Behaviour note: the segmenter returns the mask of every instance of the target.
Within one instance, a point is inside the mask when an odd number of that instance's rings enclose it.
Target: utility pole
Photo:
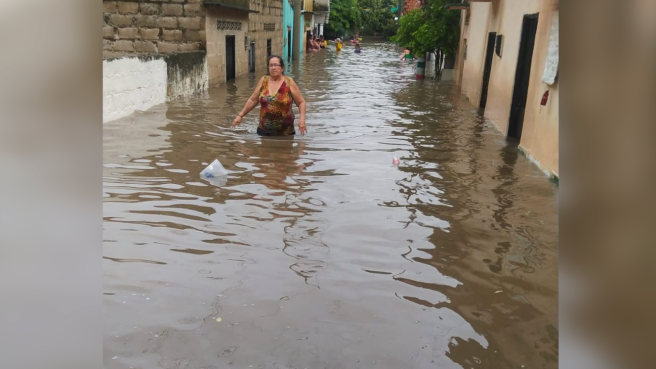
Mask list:
[[[301,40],[301,36],[303,33],[301,29],[302,26],[300,21],[301,19],[301,0],[293,0],[293,12],[294,10],[293,19],[293,38],[292,55],[292,61],[298,61],[300,58],[300,50],[303,46]]]

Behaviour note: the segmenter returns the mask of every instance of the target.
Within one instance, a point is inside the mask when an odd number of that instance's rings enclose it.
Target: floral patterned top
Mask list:
[[[260,112],[260,122],[257,132],[261,135],[295,135],[294,124],[295,117],[292,108],[293,99],[290,86],[290,81],[289,77],[283,76],[284,79],[278,91],[273,94],[268,90],[269,80],[269,76],[265,76],[259,95],[261,107]]]

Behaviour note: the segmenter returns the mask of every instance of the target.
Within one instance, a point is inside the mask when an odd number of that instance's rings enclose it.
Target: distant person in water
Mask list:
[[[356,53],[360,53],[361,51],[361,47],[358,41],[357,43],[356,41],[355,46],[355,51]]]
[[[313,51],[320,50],[321,47],[320,46],[318,42],[316,37],[314,36],[312,36],[310,42],[311,46],[311,50]]]
[[[273,55],[268,57],[268,75],[261,78],[257,86],[241,111],[233,121],[232,126],[234,128],[240,125],[243,117],[251,111],[259,102],[261,107],[259,123],[257,134],[263,136],[287,136],[295,134],[294,124],[295,118],[292,108],[293,101],[299,107],[300,115],[298,127],[302,136],[307,132],[306,125],[306,103],[298,87],[291,77],[284,76],[284,63],[281,57]]]
[[[414,55],[412,54],[412,50],[410,49],[406,49],[405,48],[404,53],[401,59],[401,60],[406,59],[414,59]]]
[[[342,49],[344,44],[343,43],[341,39],[339,38],[337,38],[336,41],[336,51],[341,51]]]

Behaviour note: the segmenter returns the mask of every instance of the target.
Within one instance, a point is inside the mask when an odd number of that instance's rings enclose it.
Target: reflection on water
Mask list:
[[[557,233],[556,190],[552,184],[465,101],[450,82],[414,81],[414,69],[388,44],[366,44],[359,56],[348,46],[338,55],[334,49],[308,54],[302,63],[286,68],[302,89],[308,105],[308,136],[291,138],[261,138],[256,135],[257,108],[237,131],[228,128],[258,81],[255,76],[241,78],[199,97],[177,100],[104,125],[104,236],[105,368],[461,368],[557,368]],[[230,173],[226,185],[218,187],[200,179],[199,172],[217,158]],[[402,160],[398,168],[391,163],[395,155]]]

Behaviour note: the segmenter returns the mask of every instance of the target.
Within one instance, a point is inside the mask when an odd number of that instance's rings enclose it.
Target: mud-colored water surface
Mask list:
[[[452,82],[415,81],[413,67],[389,44],[367,44],[359,56],[348,46],[339,54],[333,49],[312,53],[286,71],[297,82],[307,101],[307,136],[290,139],[259,138],[255,133],[258,108],[251,112],[238,130],[229,127],[260,77],[244,77],[209,90],[208,95],[178,100],[104,125],[104,368],[557,368],[557,188],[460,94]],[[218,187],[200,178],[199,172],[217,158],[230,173],[226,185]],[[394,155],[401,160],[397,167],[392,162]]]

